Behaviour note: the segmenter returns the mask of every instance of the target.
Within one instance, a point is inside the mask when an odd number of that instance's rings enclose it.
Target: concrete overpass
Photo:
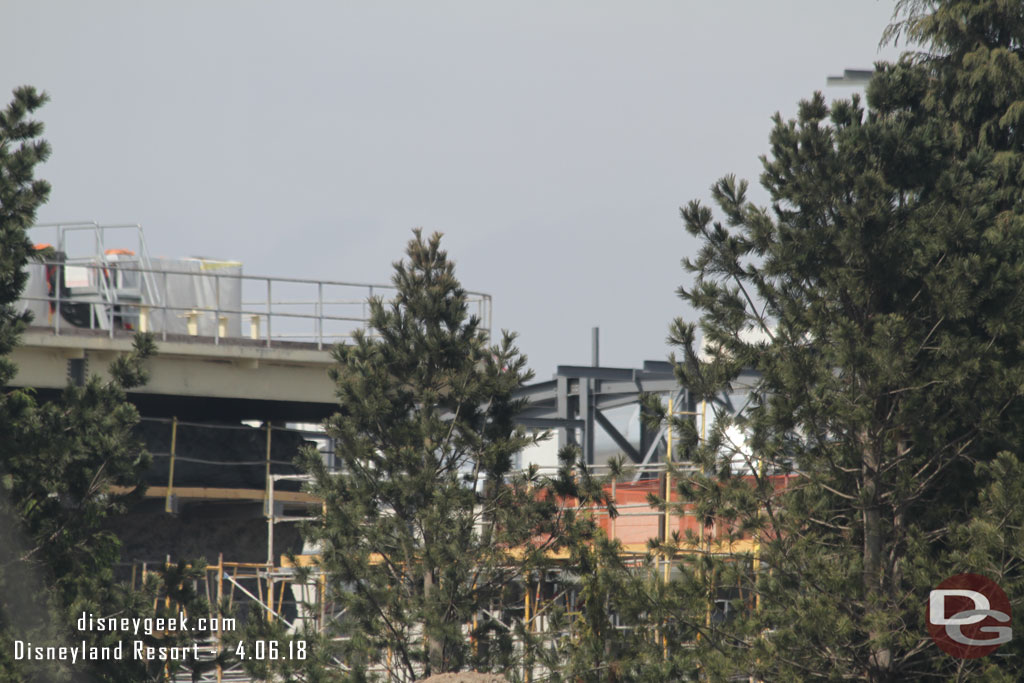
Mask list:
[[[182,419],[230,421],[248,419],[281,422],[317,422],[338,408],[328,370],[333,363],[329,350],[314,343],[277,341],[269,348],[263,341],[240,338],[221,338],[215,344],[212,338],[183,335],[167,335],[167,340],[157,340],[158,353],[146,364],[151,380],[144,386],[128,394],[143,415],[157,417],[176,416]],[[60,392],[68,382],[92,374],[107,376],[107,369],[114,359],[131,351],[133,333],[124,330],[110,331],[84,329],[65,326],[58,335],[52,327],[29,327],[10,358],[19,368],[12,386],[36,388],[43,396]]]

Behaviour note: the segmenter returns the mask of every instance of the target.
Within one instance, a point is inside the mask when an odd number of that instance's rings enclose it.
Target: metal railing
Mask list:
[[[48,325],[58,335],[82,328],[105,330],[112,339],[118,330],[154,332],[163,340],[176,333],[206,339],[217,345],[224,339],[257,340],[270,349],[276,342],[308,342],[320,349],[351,337],[357,329],[365,329],[369,321],[369,301],[376,296],[388,301],[396,290],[395,286],[337,281],[243,275],[236,273],[159,269],[114,262],[58,261],[33,262],[30,266],[44,269],[49,293],[44,296],[23,295],[20,301],[44,305]],[[175,302],[169,294],[168,279],[192,278],[194,285],[212,290],[212,303]],[[60,270],[53,276],[50,269],[62,269],[68,266],[89,271],[90,293],[75,295],[68,290]],[[480,319],[482,328],[490,334],[492,300],[490,295],[478,292],[467,292],[469,311]],[[139,297],[120,296],[111,277],[124,273],[138,273],[143,284]],[[75,306],[88,307],[77,310],[89,320],[86,325],[73,325],[63,313]],[[241,294],[231,302],[223,291],[231,284]],[[36,310],[37,325],[41,311]]]

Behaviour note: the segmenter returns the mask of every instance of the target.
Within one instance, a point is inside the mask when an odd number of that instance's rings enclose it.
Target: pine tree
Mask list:
[[[17,314],[14,305],[27,281],[25,265],[33,248],[26,234],[34,220],[36,209],[47,200],[50,190],[49,183],[34,178],[35,167],[46,160],[51,152],[47,142],[39,138],[43,129],[42,124],[28,118],[47,101],[47,96],[27,86],[14,90],[12,103],[0,115],[0,224],[0,324],[0,386],[6,386],[15,373],[14,367],[5,357],[11,352],[25,323],[24,317]]]
[[[556,609],[550,618],[549,633],[557,635],[543,652],[542,662],[550,673],[544,680],[580,683],[652,683],[693,680],[699,675],[693,648],[676,647],[683,643],[692,643],[696,633],[689,615],[703,623],[703,611],[693,605],[700,600],[695,591],[687,590],[677,581],[664,581],[664,567],[654,555],[638,557],[627,554],[621,544],[598,533],[594,539],[580,539],[574,546],[575,551],[570,571],[577,577],[575,583],[578,614],[570,615]]]
[[[417,230],[407,249],[407,260],[395,265],[395,298],[390,302],[371,300],[370,328],[336,349],[335,379],[341,410],[327,422],[328,431],[337,441],[341,471],[332,475],[315,456],[310,462],[316,492],[326,500],[322,525],[310,525],[309,533],[319,546],[335,611],[344,611],[337,627],[345,639],[339,656],[350,669],[348,679],[362,680],[368,670],[386,670],[393,680],[411,680],[419,676],[468,669],[503,671],[517,661],[509,622],[512,606],[522,600],[522,580],[532,570],[546,564],[546,552],[559,544],[559,526],[565,519],[547,485],[534,469],[521,476],[513,471],[516,453],[536,440],[514,424],[521,405],[512,395],[531,375],[509,332],[491,347],[477,317],[467,315],[466,297],[436,233],[427,240]]]
[[[40,404],[30,390],[6,390],[0,393],[0,681],[106,680],[115,681],[157,680],[163,677],[162,666],[147,672],[145,663],[104,662],[73,667],[61,662],[14,661],[13,640],[32,641],[37,645],[68,646],[84,639],[91,644],[108,644],[110,634],[78,633],[73,626],[82,610],[100,614],[126,609],[133,615],[145,616],[152,602],[115,584],[112,565],[118,558],[118,540],[100,528],[104,518],[124,510],[129,497],[110,495],[109,485],[140,486],[148,458],[132,431],[139,415],[125,399],[124,390],[145,382],[144,361],[155,350],[151,337],[137,336],[133,353],[114,362],[109,382],[93,376],[82,386],[68,386],[60,400]],[[7,386],[17,372],[7,357],[30,316],[18,313],[14,306],[26,281],[26,265],[33,248],[26,234],[49,191],[49,184],[34,177],[35,168],[49,156],[49,145],[39,138],[43,125],[29,118],[47,99],[28,86],[15,90],[12,103],[0,114],[0,386]]]
[[[1020,120],[1024,99],[1021,2],[901,2],[909,17],[894,28],[930,45],[934,51],[882,66],[868,88],[868,110],[856,98],[827,105],[819,94],[802,103],[796,121],[776,119],[761,181],[771,200],[767,209],[748,201],[746,184],[727,176],[711,188],[723,220],[697,201],[681,210],[687,230],[703,242],[697,257],[683,262],[696,279],[680,296],[699,311],[707,359],[697,352],[695,325],[676,321],[671,336],[683,352],[678,367],[682,382],[711,401],[746,367],[761,376],[747,410],[734,417],[722,414],[707,442],[699,445],[690,429],[689,452],[700,471],[684,480],[681,490],[728,540],[756,539],[756,549],[746,555],[700,561],[686,576],[712,598],[724,582],[743,587],[740,619],[708,627],[697,642],[706,674],[715,678],[742,672],[772,680],[844,678],[884,681],[936,678],[1014,680],[1021,666],[1019,644],[1004,645],[998,657],[956,661],[931,644],[925,622],[928,591],[949,575],[967,571],[990,575],[1019,601],[1024,548],[1006,500],[1020,495],[1024,370],[1024,233]],[[729,427],[737,427],[747,442],[731,443]]]

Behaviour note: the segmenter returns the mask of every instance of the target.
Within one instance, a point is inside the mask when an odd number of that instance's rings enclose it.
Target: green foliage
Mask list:
[[[150,460],[132,431],[139,418],[133,406],[125,401],[123,384],[92,376],[84,386],[68,386],[58,401],[37,404],[30,392],[18,390],[0,396],[0,515],[4,549],[0,571],[0,619],[4,640],[15,639],[51,644],[79,643],[80,636],[91,642],[97,634],[76,632],[67,627],[84,611],[105,615],[123,610],[137,617],[146,614],[145,603],[115,583],[112,566],[119,558],[119,541],[101,526],[105,518],[122,512],[142,492],[142,474]],[[151,340],[139,337],[135,352],[118,363],[118,374],[124,379],[144,376],[141,366],[153,346]],[[97,675],[114,680],[146,680],[118,674],[116,666],[99,665]],[[134,494],[115,495],[108,492],[111,485],[133,488]],[[58,680],[54,672],[46,672],[40,680]]]
[[[541,658],[553,681],[606,682],[649,682],[694,680],[698,666],[692,651],[676,647],[676,643],[691,642],[703,629],[702,593],[681,581],[665,582],[663,565],[653,553],[640,557],[625,554],[621,544],[600,536],[591,542],[578,544],[578,555],[570,565],[574,574],[578,614],[569,615],[558,609],[553,610],[548,627],[549,634],[558,634]]]
[[[235,636],[226,641],[243,643],[244,653],[226,650],[226,663],[239,662],[238,654],[246,654],[241,663],[244,669],[257,680],[278,681],[293,683],[333,683],[344,679],[344,674],[335,655],[330,635],[319,631],[308,625],[303,625],[291,633],[280,619],[268,620],[265,612],[254,607],[249,613],[243,626]],[[259,641],[276,644],[278,656],[256,659],[255,644]],[[314,609],[315,605],[307,605],[307,609]]]
[[[123,486],[140,493],[148,456],[132,433],[139,415],[125,399],[125,390],[145,382],[144,362],[155,350],[151,336],[138,335],[133,352],[113,363],[110,382],[93,376],[82,386],[68,386],[58,401],[38,403],[32,390],[6,390],[0,394],[0,681],[39,681],[80,680],[87,674],[96,680],[119,681],[159,680],[164,676],[161,666],[147,672],[137,664],[104,661],[93,665],[14,660],[13,640],[21,640],[44,646],[74,646],[84,639],[90,646],[111,644],[109,634],[76,631],[73,626],[82,611],[98,614],[124,613],[142,617],[153,612],[151,597],[161,584],[155,581],[142,593],[123,588],[114,581],[113,566],[118,557],[119,541],[101,526],[110,515],[122,512],[134,495],[112,495],[110,486]],[[30,117],[46,100],[46,96],[26,87],[15,90],[12,103],[0,115],[0,386],[7,386],[17,370],[7,358],[28,318],[13,307],[26,281],[25,266],[33,250],[26,233],[50,189],[45,181],[34,179],[34,168],[48,157],[49,147],[39,136],[43,126]]]
[[[733,419],[722,417],[707,442],[688,450],[702,472],[683,481],[680,489],[733,540],[756,537],[756,553],[706,564],[688,575],[714,595],[730,566],[743,594],[760,595],[760,603],[696,642],[709,676],[743,673],[774,680],[854,678],[881,681],[952,676],[1007,681],[1021,667],[1019,645],[1004,645],[998,658],[958,662],[941,653],[929,640],[924,620],[928,591],[947,576],[966,570],[989,574],[1019,601],[1021,576],[1019,527],[1005,501],[1019,495],[1024,375],[1024,183],[1018,115],[1024,96],[1020,2],[901,2],[911,15],[895,27],[934,50],[880,67],[868,90],[869,110],[856,97],[827,106],[820,93],[802,103],[795,121],[775,120],[761,181],[771,200],[767,209],[748,201],[746,183],[726,176],[711,188],[723,221],[698,201],[681,209],[686,229],[703,243],[696,256],[683,262],[696,279],[679,294],[698,311],[707,359],[696,348],[696,325],[676,321],[671,336],[682,352],[677,369],[684,383],[706,399],[728,389],[742,367],[760,374],[749,409]],[[726,429],[733,425],[745,435],[746,444],[731,444]]]
[[[372,668],[406,680],[422,674],[470,669],[503,671],[514,663],[508,612],[522,596],[520,578],[546,563],[547,551],[557,549],[566,514],[558,509],[550,484],[535,472],[514,473],[514,455],[536,440],[514,424],[521,402],[511,396],[531,375],[509,332],[492,347],[478,319],[467,314],[466,296],[436,234],[426,240],[418,230],[408,246],[406,261],[395,264],[396,296],[392,302],[371,301],[370,331],[358,333],[351,344],[335,348],[339,412],[327,422],[328,431],[337,441],[342,471],[330,474],[315,455],[308,464],[315,477],[314,491],[326,500],[323,524],[308,526],[309,537],[319,543],[323,568],[328,572],[332,609],[343,614],[337,626],[344,639],[338,656],[349,669],[345,680],[362,680]]]
[[[51,152],[47,142],[39,138],[42,132],[42,124],[31,119],[31,115],[46,102],[47,96],[30,87],[22,87],[14,90],[12,102],[0,114],[0,386],[6,386],[14,373],[14,368],[5,357],[15,345],[19,333],[26,321],[24,316],[16,314],[13,306],[28,279],[24,267],[32,248],[26,232],[34,221],[36,209],[48,199],[50,187],[46,181],[34,179],[35,167],[46,160]]]

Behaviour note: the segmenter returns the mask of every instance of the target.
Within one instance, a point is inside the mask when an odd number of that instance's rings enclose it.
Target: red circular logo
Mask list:
[[[957,574],[946,579],[930,592],[927,610],[928,632],[939,648],[951,656],[959,658],[977,658],[991,654],[1002,644],[1009,641],[1012,635],[1012,616],[1010,602],[1003,590],[992,580],[978,574]]]

